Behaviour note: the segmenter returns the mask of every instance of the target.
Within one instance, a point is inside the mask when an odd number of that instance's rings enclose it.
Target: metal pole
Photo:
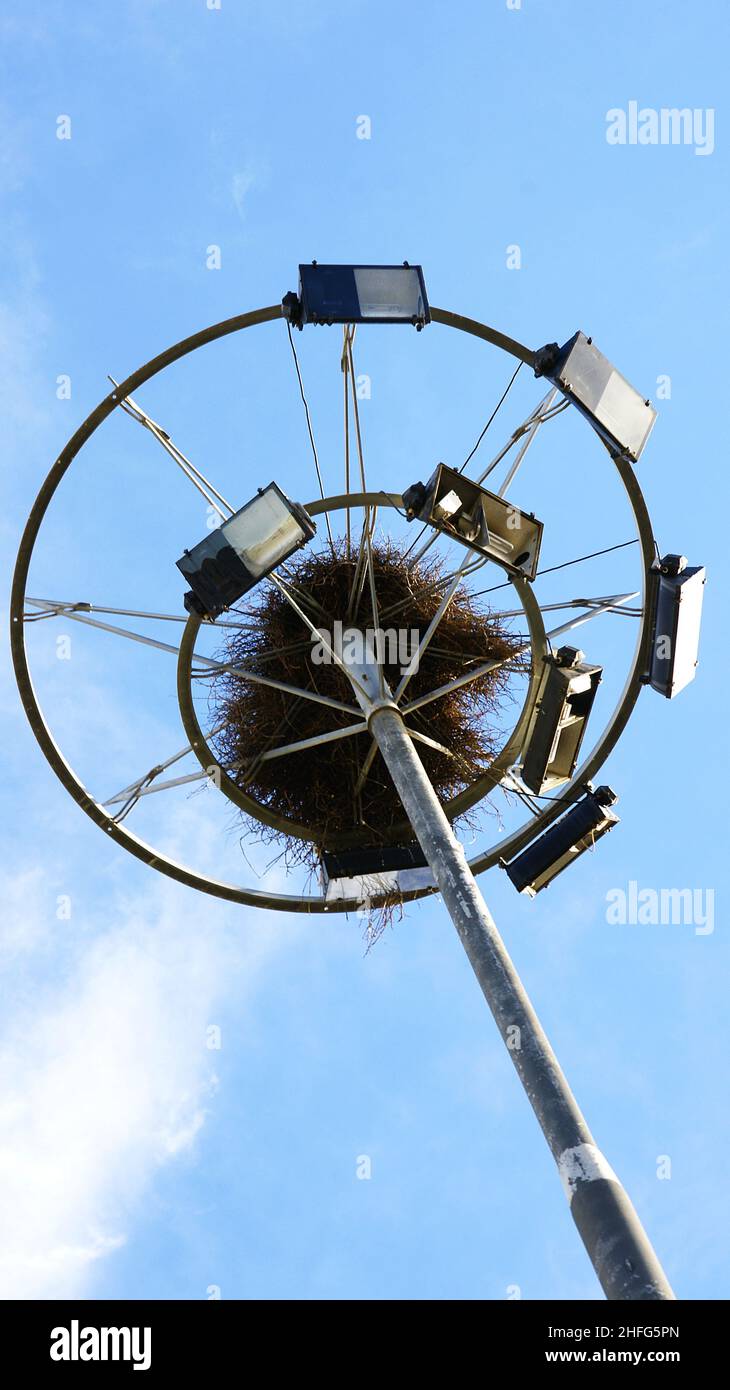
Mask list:
[[[370,706],[369,728],[378,745],[431,870],[558,1167],[572,1216],[608,1300],[670,1300],[676,1298],[623,1186],[596,1145],[469,868],[463,848],[456,839],[395,705],[390,701],[375,701]]]

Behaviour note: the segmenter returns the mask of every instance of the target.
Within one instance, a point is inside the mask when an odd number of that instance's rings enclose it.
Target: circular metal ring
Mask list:
[[[361,905],[356,899],[327,903],[321,898],[249,889],[207,877],[165,856],[111,818],[105,807],[91,796],[64,758],[51,733],[35,693],[27,659],[23,620],[28,572],[35,542],[47,509],[63,477],[81,448],[121,401],[168,366],[206,344],[247,328],[283,317],[280,303],[221,321],[181,340],[135,371],[100,402],[67,443],[46,478],[32,508],[21,539],[12,585],[10,608],[10,636],[12,657],[20,695],[29,722],[43,753],[64,787],[85,813],[119,845],[145,863],[185,885],[223,899],[247,905],[295,912],[354,911]],[[615,745],[630,716],[643,683],[651,641],[651,618],[646,601],[647,583],[656,551],[648,512],[631,464],[620,456],[612,456],[635,517],[643,564],[642,616],[632,667],[619,703],[595,747],[569,783],[528,824],[469,862],[476,874],[513,855],[551,823],[579,795],[586,781],[593,777]],[[535,352],[478,321],[431,307],[431,320],[480,338],[532,366]],[[404,893],[405,902],[435,891],[431,887]]]
[[[194,705],[192,691],[192,670],[196,641],[202,619],[191,613],[186,624],[179,649],[177,683],[179,708],[185,732],[192,749],[207,775],[214,771],[216,785],[239,809],[280,833],[311,841],[315,838],[309,827],[275,814],[242,789],[221,765],[203,734]],[[541,612],[528,580],[512,575],[503,567],[514,586],[526,616],[530,637],[531,664],[528,685],[520,715],[508,740],[484,773],[458,795],[443,803],[443,808],[449,819],[455,819],[477,804],[496,787],[519,753],[537,695],[543,660],[549,649]],[[402,496],[382,492],[340,495],[307,503],[306,510],[314,516],[341,509],[365,506],[402,506]],[[393,825],[385,842],[397,844],[412,838],[412,829],[406,819]],[[356,844],[359,837],[357,829],[332,836],[326,849],[344,849]]]

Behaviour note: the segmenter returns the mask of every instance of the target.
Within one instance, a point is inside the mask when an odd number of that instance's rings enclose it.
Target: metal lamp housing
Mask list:
[[[440,462],[426,485],[416,483],[402,495],[409,519],[419,518],[485,557],[498,561],[512,574],[533,580],[537,572],[543,529],[541,522],[452,468]]]
[[[299,300],[297,306],[290,305],[290,318],[293,310],[299,326],[305,323],[323,324],[346,323],[408,323],[420,328],[431,320],[422,267],[407,265],[324,265],[313,263],[299,265]]]
[[[582,651],[564,646],[553,656],[546,656],[531,723],[528,728],[522,762],[521,778],[524,784],[537,795],[569,781],[575,771],[588,720],[602,676],[602,667],[585,664]]]
[[[694,679],[698,662],[698,651],[706,572],[704,567],[689,567],[684,556],[667,556],[661,562],[656,589],[654,627],[650,671],[650,685],[667,698],[673,698]]]
[[[609,787],[603,786],[586,794],[565,815],[510,862],[504,865],[509,878],[520,893],[533,897],[553,880],[619,822],[619,818],[610,808],[618,798]]]
[[[314,536],[317,527],[303,507],[290,501],[277,485],[272,482],[191,550],[187,550],[176,564],[192,588],[183,600],[187,610],[209,618],[215,618]]]
[[[391,892],[399,894],[432,885],[433,877],[425,856],[418,845],[359,848],[338,853],[326,852],[322,854],[320,870],[323,888],[327,902],[352,899],[366,901]]]
[[[554,382],[576,405],[610,446],[634,462],[638,461],[654,425],[657,413],[650,404],[613,366],[594,346],[591,339],[579,330],[552,358],[541,373]]]

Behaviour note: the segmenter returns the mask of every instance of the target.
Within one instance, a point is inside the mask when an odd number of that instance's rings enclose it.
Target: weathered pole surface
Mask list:
[[[451,827],[413,745],[397,707],[389,700],[375,697],[366,708],[370,730],[377,743],[433,875],[556,1162],[574,1221],[608,1300],[672,1300],[674,1294],[627,1193],[595,1142],[512,962]]]

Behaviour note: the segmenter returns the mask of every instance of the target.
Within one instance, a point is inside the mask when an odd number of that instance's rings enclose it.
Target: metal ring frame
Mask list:
[[[217,787],[245,813],[258,819],[279,832],[307,840],[314,838],[309,828],[274,814],[245,792],[227,773],[206,740],[199,723],[193,701],[191,680],[196,640],[202,620],[191,614],[181,640],[178,662],[178,699],[183,725],[190,744],[203,769],[208,773],[215,769]],[[444,811],[452,821],[475,805],[497,786],[519,753],[537,694],[543,658],[549,649],[541,612],[528,580],[509,576],[523,605],[530,635],[531,664],[530,679],[520,715],[511,735],[488,769],[467,788],[444,804]],[[400,494],[368,493],[347,494],[307,503],[305,508],[311,515],[360,506],[403,506]],[[387,838],[389,842],[397,844],[412,838],[412,829],[406,819],[393,826]],[[327,845],[328,849],[346,848],[357,842],[358,831],[337,834]]]
[[[226,319],[183,339],[140,367],[101,401],[68,442],[48,474],[34,504],[21,539],[13,580],[10,608],[11,651],[22,704],[39,745],[61,783],[85,813],[118,844],[139,859],[185,885],[223,899],[255,907],[306,913],[355,911],[362,905],[355,899],[326,902],[324,897],[264,892],[212,879],[163,855],[113,819],[103,805],[94,799],[76,776],[54,740],[35,695],[25,647],[24,620],[27,578],[34,546],[48,506],[71,463],[88,439],[125,398],[168,366],[211,341],[284,316],[279,304]],[[616,744],[632,712],[643,683],[651,639],[651,619],[646,600],[650,574],[655,556],[655,544],[647,508],[630,462],[620,455],[612,455],[635,519],[642,556],[642,613],[632,667],[616,709],[596,744],[571,781],[525,825],[470,861],[472,872],[479,873],[512,856],[550,825],[580,794],[585,783],[593,778]],[[432,320],[488,342],[531,366],[534,362],[535,352],[486,325],[448,311],[431,308]],[[545,634],[539,607],[527,581],[513,580],[525,609],[531,636],[544,651]],[[448,805],[452,819],[475,804],[500,780],[488,772]],[[525,703],[514,732],[497,759],[504,769],[530,712],[537,669],[536,653],[533,648],[531,677]],[[345,505],[357,505],[373,494],[353,494],[317,501],[308,508],[316,514]],[[191,660],[199,624],[192,620],[186,625],[178,663]],[[183,695],[180,711],[203,740],[191,701]],[[434,892],[428,886],[403,895],[407,902]],[[189,737],[197,756],[203,761],[208,754]]]

